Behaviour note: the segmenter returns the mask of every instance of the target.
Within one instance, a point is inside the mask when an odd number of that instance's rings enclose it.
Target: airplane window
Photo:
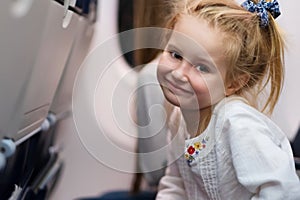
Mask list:
[[[147,27],[164,27],[165,19],[170,11],[166,5],[168,0],[119,0],[119,15],[118,19],[119,23],[119,32],[129,30],[134,28]],[[154,59],[157,54],[160,50],[156,49],[140,49],[124,54],[125,59],[126,59],[130,66],[134,67],[140,65],[147,63]],[[130,47],[136,43],[142,42],[143,36],[138,37],[132,36],[135,38],[131,38],[125,41],[120,40],[122,50],[126,49],[126,47]]]
[[[133,27],[134,21],[133,23],[134,17],[133,19],[134,15],[133,13],[134,1],[132,0],[119,0],[119,6],[118,10],[119,14],[118,19],[118,24],[119,32],[121,32],[129,30],[133,28],[134,26]],[[123,53],[126,60],[131,67],[133,67],[135,66],[134,59],[134,52],[129,52],[127,53]],[[127,45],[133,46],[133,38],[129,38],[131,39],[125,41],[121,40],[120,39],[121,49],[124,52],[124,49],[125,51]]]

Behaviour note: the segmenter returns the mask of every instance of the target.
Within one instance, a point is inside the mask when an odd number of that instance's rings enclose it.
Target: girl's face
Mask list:
[[[225,97],[226,89],[224,86],[224,82],[226,73],[226,61],[224,57],[222,42],[223,37],[223,33],[214,28],[210,27],[205,20],[185,15],[180,17],[175,26],[172,34],[166,48],[163,53],[159,62],[158,72],[158,78],[164,94],[167,100],[174,105],[189,110],[200,110],[213,105]]]

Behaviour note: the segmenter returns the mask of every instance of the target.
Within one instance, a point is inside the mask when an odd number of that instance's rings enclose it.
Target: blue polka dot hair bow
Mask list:
[[[281,14],[277,0],[273,0],[272,2],[266,2],[265,0],[261,0],[256,4],[250,0],[246,0],[241,6],[245,8],[247,10],[253,13],[256,12],[257,14],[260,18],[260,24],[263,28],[264,27],[268,26],[269,22],[268,13],[269,11],[270,13],[273,17],[275,19]]]

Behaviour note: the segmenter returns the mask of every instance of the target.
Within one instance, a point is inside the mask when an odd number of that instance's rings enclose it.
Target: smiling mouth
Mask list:
[[[175,84],[170,81],[166,80],[168,81],[166,81],[167,83],[165,87],[166,87],[173,93],[177,93],[175,94],[180,93],[186,93],[193,94],[192,92],[181,87],[179,87]]]

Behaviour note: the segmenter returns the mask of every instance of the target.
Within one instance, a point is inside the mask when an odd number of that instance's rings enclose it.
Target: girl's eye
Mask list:
[[[169,51],[171,52],[170,53],[171,57],[179,60],[182,60],[182,56],[176,52]]]
[[[209,73],[210,72],[209,68],[203,65],[198,65],[194,67],[196,68],[196,69],[201,72],[205,73]]]

